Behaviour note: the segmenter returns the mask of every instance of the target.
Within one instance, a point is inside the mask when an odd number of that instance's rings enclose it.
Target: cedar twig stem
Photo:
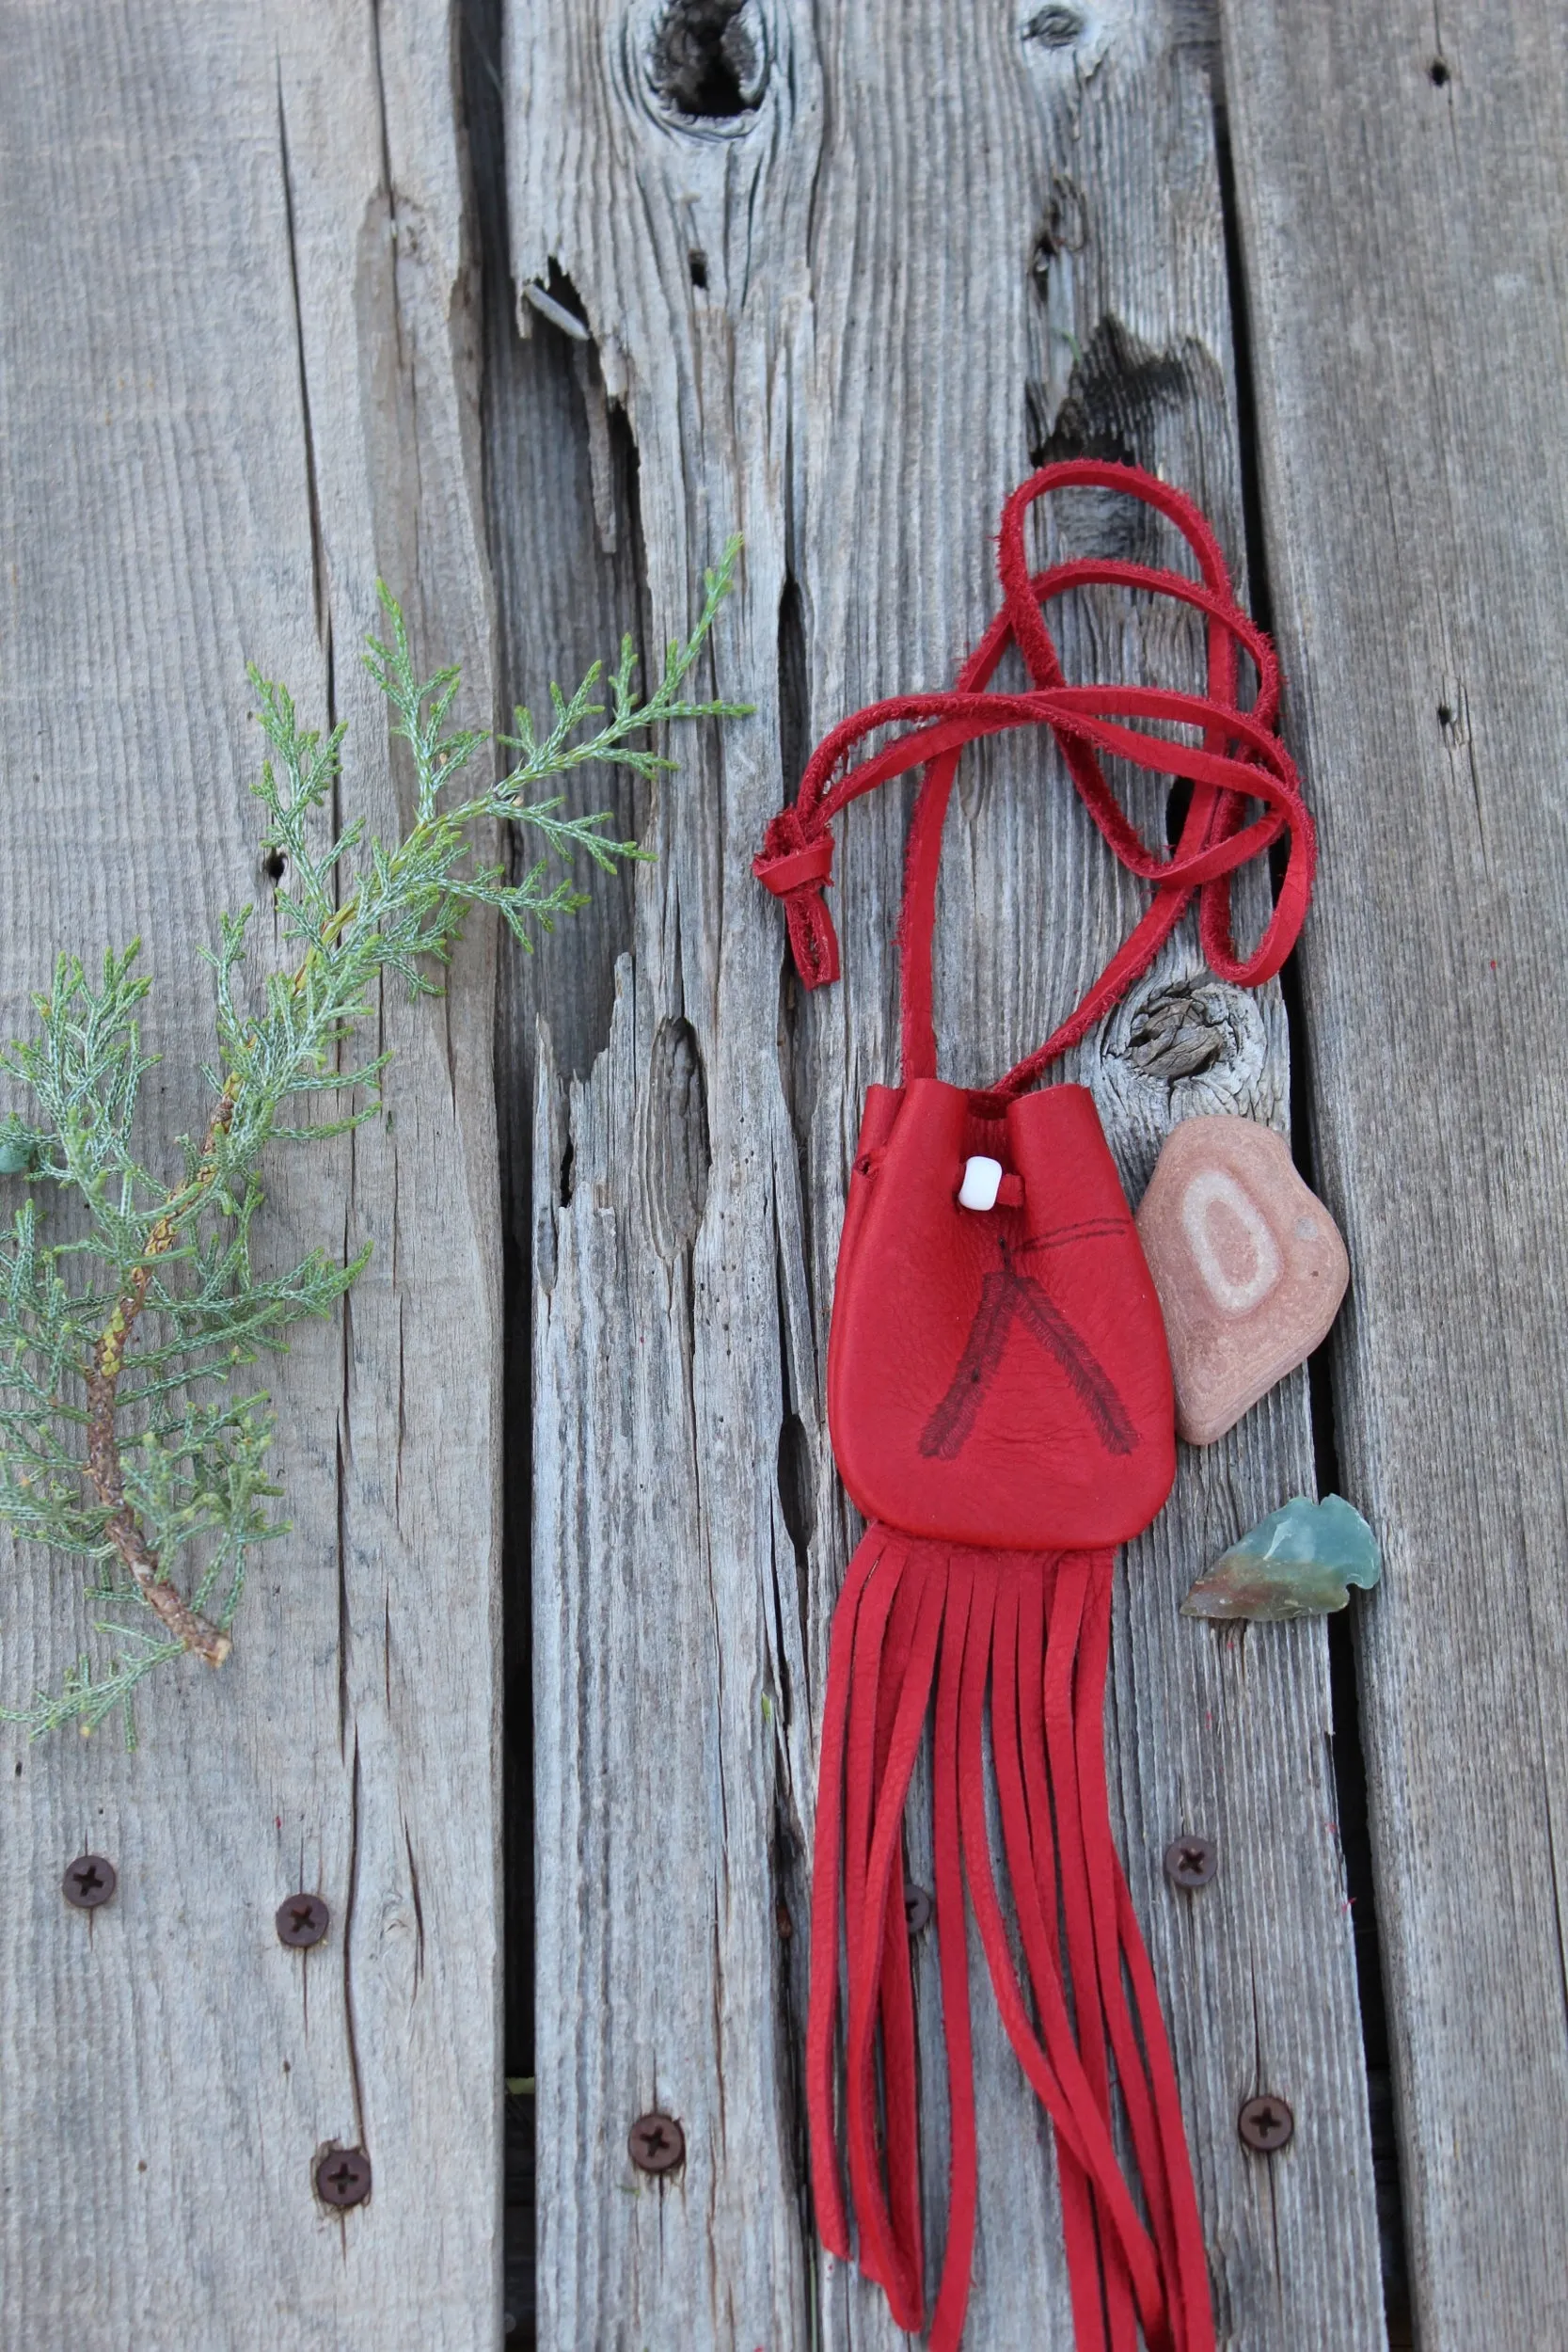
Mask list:
[[[150,1233],[146,1257],[135,1269],[98,1341],[87,1383],[89,1418],[87,1449],[87,1468],[99,1499],[110,1514],[103,1529],[143,1596],[174,1639],[215,1668],[225,1663],[232,1645],[229,1636],[189,1605],[166,1577],[125,1493],[116,1429],[118,1384],[129,1338],[144,1307],[155,1261],[171,1248],[181,1229],[182,1214],[208,1190],[217,1170],[217,1149],[232,1117],[235,1082],[231,1079],[211,1119],[198,1168],[189,1184],[169,1200]]]

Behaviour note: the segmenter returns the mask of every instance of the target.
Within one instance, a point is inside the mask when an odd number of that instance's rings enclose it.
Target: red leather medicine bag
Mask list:
[[[1145,1528],[1166,1499],[1175,1471],[1174,1406],[1160,1307],[1090,1093],[1066,1085],[995,1105],[931,1077],[897,1089],[869,1089],[841,1244],[829,1356],[829,1415],[838,1470],[861,1514],[956,1542],[1012,1549],[1074,1549],[1117,1543]],[[958,1195],[971,1157],[998,1161],[1007,1193],[989,1214],[962,1208]]]
[[[842,1239],[828,1359],[830,1432],[845,1486],[867,1523],[834,1613],[821,1737],[807,2049],[809,2126],[817,2222],[826,2246],[847,2257],[851,2192],[862,2268],[881,2283],[901,2328],[926,2324],[912,1973],[902,1843],[904,1802],[932,1700],[934,1902],[951,2120],[946,2249],[930,2327],[933,2352],[954,2352],[963,2331],[975,2230],[976,2151],[970,2042],[966,1889],[1008,2040],[1053,2122],[1078,2352],[1213,2352],[1206,2258],[1173,2068],[1153,1979],[1110,1830],[1101,1726],[1115,1547],[1149,1524],[1176,1471],[1172,1387],[1160,1308],[1090,1093],[1076,1085],[1029,1089],[1141,974],[1196,898],[1204,955],[1219,977],[1251,986],[1276,974],[1299,930],[1309,895],[1314,842],[1294,771],[1275,732],[1279,680],[1271,646],[1237,605],[1214,534],[1187,499],[1140,470],[1083,460],[1044,469],[1008,500],[999,542],[1004,607],[950,691],[878,703],[835,728],[811,756],[796,802],[772,820],[754,871],[784,905],[794,960],[807,988],[837,977],[837,942],[821,895],[832,869],[831,818],[859,794],[897,773],[924,770],[909,839],[903,919],[903,1085],[868,1090]],[[994,1087],[970,1090],[938,1079],[931,1012],[931,930],[942,822],[962,745],[1006,727],[1048,724],[1093,818],[1119,859],[1154,887],[1150,908],[1071,1017]],[[1208,623],[1208,692],[1066,684],[1041,610],[1067,587],[1150,589],[1196,608]],[[1196,557],[1198,578],[1106,557],[1029,573],[1023,518],[1042,493],[1072,486],[1128,493],[1164,514]],[[1115,800],[1099,763],[1107,752],[1193,787],[1175,851],[1148,850]],[[1285,835],[1290,852],[1262,939],[1243,957],[1230,936],[1229,876]],[[1009,644],[1024,657],[1027,691],[989,691]],[[1251,709],[1237,703],[1238,647],[1258,673]],[[1020,1969],[997,1890],[1004,1863],[1023,1963]],[[1142,2192],[1135,2201],[1113,2142],[1123,2124]],[[866,736],[903,728],[876,755],[847,764]],[[1002,1856],[989,1826],[987,1724]]]

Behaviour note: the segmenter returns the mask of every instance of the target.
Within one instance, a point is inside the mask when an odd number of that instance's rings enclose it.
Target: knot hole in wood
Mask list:
[[[1169,1085],[1212,1073],[1222,1063],[1234,1065],[1245,1050],[1248,1035],[1246,993],[1223,983],[1200,978],[1157,984],[1131,1004],[1125,1037],[1118,1038],[1114,1048],[1137,1076]]]
[[[1106,1019],[1086,1073],[1124,1178],[1135,1193],[1147,1181],[1164,1134],[1180,1120],[1194,1116],[1234,1114],[1270,1120],[1276,1089],[1269,1084],[1269,1040],[1264,1016],[1254,994],[1216,979],[1200,968],[1148,976]]]
[[[1223,412],[1225,377],[1213,355],[1199,339],[1188,335],[1161,349],[1143,341],[1116,313],[1106,313],[1075,353],[1067,384],[1032,380],[1024,386],[1029,458],[1035,467],[1084,457],[1148,467],[1159,462],[1162,434],[1182,418]],[[1075,553],[1104,554],[1143,563],[1161,561],[1166,528],[1150,509],[1122,494],[1077,489],[1053,501],[1065,543]],[[1067,234],[1086,245],[1090,232],[1086,202],[1075,188],[1076,203],[1064,209],[1052,252],[1068,250]],[[1050,216],[1034,247],[1036,287],[1041,286],[1040,262]]]
[[[768,79],[768,53],[754,0],[671,0],[656,20],[649,57],[650,79],[657,95],[670,112],[692,121],[737,123],[757,109]]]

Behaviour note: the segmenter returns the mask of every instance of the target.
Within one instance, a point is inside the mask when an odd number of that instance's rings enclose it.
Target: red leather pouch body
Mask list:
[[[1066,1084],[1006,1102],[925,1077],[900,1087],[868,1089],[841,1245],[830,1340],[827,1401],[833,1451],[847,1489],[863,1516],[913,1534],[967,1545],[1031,1551],[1114,1547],[1146,1528],[1166,1500],[1175,1475],[1174,1404],[1161,1309],[1090,1092]],[[967,1158],[991,1157],[1016,1181],[992,1211],[975,1213],[958,1204]]]

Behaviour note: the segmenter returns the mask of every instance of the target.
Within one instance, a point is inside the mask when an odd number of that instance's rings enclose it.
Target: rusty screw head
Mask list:
[[[920,1934],[929,1924],[933,1910],[932,1896],[923,1887],[911,1883],[906,1886],[904,1901],[907,1930],[911,1938]]]
[[[68,1903],[80,1910],[89,1910],[107,1902],[115,1894],[118,1882],[115,1867],[102,1855],[87,1854],[71,1863],[62,1879],[62,1892]]]
[[[628,2136],[628,2149],[634,2165],[642,2171],[656,2175],[671,2171],[683,2164],[686,2151],[683,2128],[677,2121],[657,2111],[642,2115],[634,2124]]]
[[[1172,1884],[1182,1889],[1195,1889],[1210,1883],[1216,1874],[1218,1862],[1217,1848],[1213,1841],[1200,1836],[1178,1838],[1166,1848],[1164,1859],[1165,1872]]]
[[[318,2197],[328,2206],[341,2209],[354,2206],[368,2199],[372,2184],[372,2169],[369,2157],[361,2148],[345,2150],[332,2150],[318,2160],[315,2169],[315,2186]]]
[[[326,1933],[330,1917],[328,1907],[318,1895],[300,1893],[288,1899],[277,1911],[275,1923],[278,1937],[285,1946],[299,1948],[308,1948],[319,1943]]]
[[[1258,2153],[1272,2153],[1283,2149],[1293,2136],[1294,2122],[1291,2108],[1282,2100],[1268,2093],[1248,2100],[1241,2108],[1238,2118],[1238,2133],[1244,2145]]]

